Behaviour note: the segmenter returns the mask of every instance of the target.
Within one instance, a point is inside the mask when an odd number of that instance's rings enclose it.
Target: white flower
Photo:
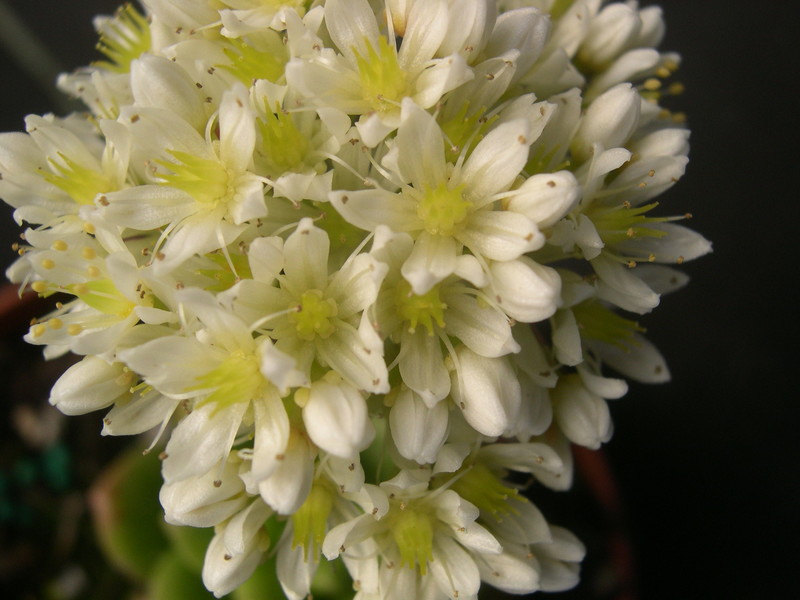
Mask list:
[[[414,248],[400,269],[416,294],[423,294],[457,270],[460,256],[467,247],[478,260],[508,261],[542,246],[544,239],[534,222],[521,214],[494,209],[498,200],[514,194],[505,194],[526,162],[529,144],[527,120],[505,122],[486,135],[463,163],[449,164],[445,159],[443,134],[435,120],[409,100],[404,100],[402,120],[391,153],[384,162],[400,189],[397,193],[382,189],[353,191],[338,191],[331,194],[331,202],[350,223],[372,232],[381,224],[395,231],[409,233],[415,237]]]
[[[378,568],[370,570],[373,578],[364,580],[366,571],[361,564],[360,582],[363,590],[377,592],[382,598],[393,599],[420,597],[421,590],[428,589],[437,598],[467,598],[476,595],[481,582],[477,564],[482,556],[502,553],[502,547],[490,533],[475,521],[478,515],[478,509],[451,490],[428,491],[426,482],[414,483],[414,479],[401,472],[394,480],[384,483],[373,498],[377,503],[374,510],[338,525],[329,531],[323,544],[323,552],[330,560],[342,554],[347,557],[350,546],[357,548],[349,558],[351,563],[370,563]],[[373,541],[382,551],[374,555],[359,556],[358,544],[366,540]],[[349,569],[355,568],[346,562]]]
[[[202,254],[228,245],[244,230],[246,221],[264,216],[268,213],[263,194],[263,180],[249,170],[256,137],[253,112],[243,86],[226,92],[219,110],[219,140],[203,139],[189,123],[164,110],[149,108],[126,109],[122,117],[139,143],[136,153],[151,161],[148,177],[158,183],[130,188],[124,191],[105,195],[98,203],[103,218],[121,226],[144,230],[167,226],[153,252],[157,259],[157,267],[162,273],[178,266],[194,254]]]
[[[339,52],[326,48],[314,55],[291,61],[287,67],[287,82],[315,103],[324,103],[350,114],[363,115],[358,124],[363,141],[370,146],[376,145],[399,124],[399,104],[406,96],[424,108],[431,107],[447,92],[470,79],[472,75],[460,55],[455,54],[443,59],[434,57],[447,32],[448,10],[445,0],[415,2],[408,15],[403,37],[397,50],[394,32],[381,33],[373,11],[366,0],[328,0],[325,5],[325,21],[330,35]]]

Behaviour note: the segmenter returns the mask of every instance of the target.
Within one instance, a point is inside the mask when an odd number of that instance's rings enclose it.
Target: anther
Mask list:
[[[678,82],[673,82],[668,88],[669,94],[674,95],[680,95],[685,91],[685,87],[682,83]]]
[[[47,325],[48,325],[50,329],[55,330],[61,329],[63,326],[63,321],[62,321],[58,318],[52,318],[47,321]]]
[[[60,251],[65,251],[69,248],[66,242],[62,240],[57,240],[55,241],[54,241],[51,247],[53,250]]]
[[[46,331],[46,326],[42,324],[37,324],[32,328],[31,333],[34,338],[37,338],[43,335]]]
[[[55,267],[55,263],[53,260],[49,259],[43,259],[41,262],[41,267],[47,270],[53,269]]]
[[[48,284],[43,281],[36,281],[31,284],[31,287],[35,292],[40,294],[46,292],[48,288]]]
[[[84,259],[89,260],[96,258],[96,252],[91,248],[87,246],[88,247],[83,247],[81,251],[81,255]]]
[[[81,325],[79,324],[71,324],[67,327],[67,331],[68,335],[72,336],[76,336],[81,333],[83,329]]]
[[[92,265],[88,267],[86,271],[89,276],[93,278],[99,277],[101,274],[101,272],[99,268],[93,265]]]
[[[644,89],[651,91],[655,91],[661,88],[662,83],[659,79],[651,78],[646,80],[643,84]]]

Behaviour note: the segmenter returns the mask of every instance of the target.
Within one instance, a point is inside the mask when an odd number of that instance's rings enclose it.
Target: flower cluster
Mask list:
[[[0,136],[0,193],[27,229],[8,277],[43,296],[60,294],[56,310],[32,325],[26,339],[51,357],[71,352],[83,357],[55,383],[50,401],[67,415],[107,409],[102,433],[127,436],[154,429],[165,439],[160,499],[169,523],[215,528],[202,571],[205,585],[219,597],[241,585],[267,555],[276,556],[277,578],[290,600],[307,597],[319,561],[341,558],[360,600],[475,598],[482,581],[512,594],[574,586],[584,547],[570,532],[547,523],[518,482],[567,489],[572,478],[570,443],[596,449],[612,435],[607,401],[627,392],[625,380],[608,376],[607,369],[640,382],[666,381],[666,364],[635,321],[687,278],[670,266],[709,252],[707,240],[676,222],[687,217],[654,216],[655,198],[681,178],[687,161],[688,129],[659,101],[680,86],[668,83],[679,57],[656,50],[664,31],[660,8],[595,0],[143,0],[142,12],[127,4],[114,17],[96,19],[104,60],[61,79],[59,85],[89,107],[82,115],[27,117],[27,132]]]

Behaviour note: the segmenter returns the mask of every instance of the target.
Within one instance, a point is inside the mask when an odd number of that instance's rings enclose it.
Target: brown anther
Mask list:
[[[217,488],[221,487],[222,483],[222,481],[220,480],[215,480],[213,481],[213,485],[216,489]]]
[[[517,140],[518,142],[523,145],[527,144],[527,140],[525,136],[521,135],[517,137]]]
[[[130,116],[130,121],[132,124],[137,122],[140,120],[140,116],[137,114]]]
[[[169,455],[165,452],[161,452],[158,456],[159,460],[163,460],[167,459]]]
[[[655,174],[655,170],[653,169],[652,169],[648,172],[648,176],[652,178]]]
[[[684,260],[685,260],[683,256],[679,256],[677,259],[677,264],[683,264]]]
[[[109,206],[110,203],[107,198],[103,195],[98,198],[98,203],[102,206]]]
[[[637,266],[637,262],[633,260],[629,260],[626,264],[627,267],[633,269],[631,268],[635,268]]]
[[[552,187],[550,188],[556,187],[556,182],[552,180],[551,180],[547,182],[548,187]]]

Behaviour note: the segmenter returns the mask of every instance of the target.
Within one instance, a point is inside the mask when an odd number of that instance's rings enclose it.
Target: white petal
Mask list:
[[[592,342],[591,347],[602,361],[620,373],[636,381],[644,383],[663,383],[669,381],[671,377],[666,361],[658,349],[643,336],[635,335],[626,350],[613,345]]]
[[[285,457],[290,431],[288,416],[282,401],[276,394],[271,394],[253,401],[254,417],[254,442],[251,471],[254,481],[259,482],[269,477],[278,467],[280,463]]]
[[[416,461],[420,464],[431,464],[436,462],[438,453],[445,440],[448,421],[448,411],[446,402],[439,402],[430,409],[422,399],[411,390],[404,390],[396,398],[389,415],[389,422],[393,440],[400,454],[407,459]]]
[[[513,182],[527,162],[529,148],[532,141],[530,137],[530,124],[524,118],[503,123],[488,133],[475,148],[465,163],[461,179],[466,184],[465,195],[474,202],[478,202],[508,188]]]
[[[162,464],[162,474],[166,483],[170,483],[206,473],[227,456],[231,448],[246,408],[246,403],[238,403],[221,409],[213,404],[209,404],[196,409],[181,421],[172,433],[165,450],[166,456]]]
[[[266,520],[271,516],[272,512],[263,502],[260,498],[256,498],[248,507],[237,514],[226,524],[224,532],[224,544],[230,554],[237,555],[245,553],[252,544],[255,538],[261,531]]]
[[[465,294],[448,294],[445,299],[447,305],[446,322],[446,333],[456,337],[474,352],[486,357],[496,357],[518,352],[520,348],[514,339],[506,316],[499,311],[489,306],[482,306],[475,297]]]
[[[202,572],[203,584],[219,598],[231,592],[248,579],[261,561],[263,554],[263,549],[256,542],[248,548],[247,552],[233,556],[229,554],[225,546],[222,533],[217,533],[208,546]]]
[[[134,99],[138,106],[148,106],[172,110],[184,120],[193,126],[197,131],[202,132],[206,122],[206,112],[197,88],[186,71],[176,63],[160,56],[145,53],[131,63],[130,74],[130,84]]]
[[[445,170],[444,141],[440,127],[434,118],[426,111],[421,108],[410,98],[404,98],[402,105],[401,122],[393,149],[397,154],[397,163],[401,177],[405,183],[411,182],[416,189],[434,188],[447,179]]]
[[[264,501],[280,514],[287,515],[296,512],[305,500],[310,490],[313,481],[314,461],[314,453],[308,442],[297,433],[292,431],[284,458],[270,477],[258,484],[258,490]]]
[[[410,71],[422,67],[424,63],[432,58],[438,49],[448,29],[448,11],[447,2],[443,0],[425,0],[427,1],[414,3],[408,16],[407,24],[398,55],[398,62],[403,69]]]
[[[453,530],[453,536],[461,545],[468,549],[483,555],[500,554],[502,551],[502,546],[494,536],[486,529],[477,523],[473,522],[466,525],[462,528],[457,528]]]
[[[592,449],[596,449],[609,440],[612,433],[612,425],[607,403],[600,397],[588,391],[582,384],[577,374],[560,378],[559,383],[551,395],[554,405],[554,418],[566,437],[572,442]]]
[[[145,432],[169,419],[177,407],[180,401],[166,397],[154,391],[140,396],[136,395],[125,403],[117,403],[108,414],[104,417],[102,435],[134,435]]]
[[[511,594],[529,594],[539,589],[539,575],[535,558],[523,558],[507,552],[499,555],[487,555],[477,563],[483,581],[494,587]]]
[[[276,573],[283,590],[289,600],[302,600],[308,597],[311,587],[311,583],[319,563],[318,557],[312,555],[310,561],[304,550],[304,546],[300,545],[293,547],[291,537],[287,537],[278,550],[276,565]]]
[[[629,252],[635,256],[654,256],[654,261],[660,263],[682,263],[699,257],[711,252],[711,243],[700,234],[680,225],[669,223],[646,224],[646,228],[666,233],[662,238],[646,236],[624,241],[618,246],[623,253]]]
[[[404,350],[399,362],[399,372],[404,383],[417,393],[429,407],[433,407],[437,402],[445,397],[450,391],[450,382],[449,373],[445,366],[439,338],[435,335],[430,335],[425,327],[418,327],[414,333],[403,331],[401,335],[401,345]]]
[[[326,339],[318,339],[316,345],[318,357],[326,364],[358,389],[378,393],[386,393],[389,389],[387,368],[382,355],[370,349],[369,345],[364,342],[355,328],[347,323],[339,321],[335,332]]]
[[[72,415],[83,414],[109,406],[122,395],[127,393],[130,386],[130,378],[125,376],[124,367],[120,362],[110,364],[94,356],[87,356],[64,372],[54,385],[50,394],[50,404],[55,405],[63,414]]]
[[[179,221],[195,212],[195,202],[186,192],[170,187],[159,185],[140,185],[116,192],[105,194],[105,200],[109,205],[100,205],[100,214],[112,223],[122,226],[145,231],[158,228],[168,223]]]
[[[329,0],[325,5],[325,24],[332,39],[340,51],[355,65],[354,51],[364,58],[368,55],[368,45],[372,45],[376,50],[379,34],[374,13],[366,0]]]
[[[454,272],[457,264],[458,244],[453,238],[429,234],[425,231],[415,242],[411,254],[401,267],[401,272],[404,278],[410,283],[415,294],[420,295],[427,293],[432,287]]]
[[[251,242],[248,249],[248,258],[251,271],[253,275],[253,279],[267,283],[272,283],[283,268],[283,239],[278,237],[258,237]]]
[[[434,559],[430,564],[431,572],[443,594],[453,597],[468,598],[477,593],[480,586],[480,576],[475,562],[464,549],[449,537],[437,536],[434,541]]]
[[[520,322],[531,323],[543,321],[554,314],[560,302],[561,280],[556,270],[540,265],[528,257],[523,256],[515,260],[492,263],[490,267],[492,295],[502,310],[510,317]]]
[[[242,494],[244,487],[237,473],[238,465],[235,461],[227,461],[223,471],[212,470],[199,477],[194,477],[162,486],[158,497],[165,510],[165,519],[169,524],[197,527],[211,527],[229,518],[243,508],[247,501],[246,497]]]
[[[255,123],[255,114],[250,107],[248,90],[241,84],[237,83],[234,87],[226,91],[223,95],[219,110],[220,144],[220,159],[225,163],[226,167],[238,173],[244,171],[250,166],[256,138]]]
[[[284,245],[284,269],[286,277],[290,284],[301,293],[307,290],[323,290],[327,287],[328,271],[328,261],[330,242],[328,235],[325,231],[314,226],[312,219],[304,217],[297,227],[296,231],[291,234]]]
[[[479,432],[490,437],[502,435],[511,425],[518,414],[521,396],[520,384],[507,360],[500,358],[487,358],[479,356],[463,346],[457,349],[459,365],[457,372],[452,375],[453,387],[452,395],[468,423]]]
[[[623,309],[640,314],[647,313],[658,305],[660,300],[658,295],[649,288],[642,280],[635,276],[635,269],[631,269],[602,255],[590,261],[600,278],[598,285],[598,296],[602,299],[613,303]]]
[[[354,388],[343,382],[338,385],[333,385],[323,380],[312,384],[307,402],[303,409],[303,420],[307,432],[312,441],[320,448],[336,456],[343,458],[352,458],[368,447],[375,435],[374,427],[368,417],[366,402],[361,394]]]
[[[571,147],[573,154],[577,160],[583,161],[591,157],[593,144],[598,144],[607,149],[623,146],[628,140],[638,124],[642,99],[638,91],[629,83],[622,83],[605,92],[590,104],[575,135]]]
[[[368,231],[376,230],[380,226],[387,226],[394,232],[414,231],[422,228],[422,222],[418,216],[415,203],[401,195],[381,189],[372,189],[353,191],[335,191],[330,194],[330,202],[346,221],[359,228]]]
[[[514,260],[523,254],[539,249],[544,245],[545,237],[541,234],[533,221],[521,214],[503,211],[479,210],[469,216],[469,228],[460,235],[461,240],[474,252],[482,255],[491,260],[502,261]]]
[[[580,196],[580,186],[572,173],[568,171],[560,171],[555,173],[541,173],[528,178],[523,184],[507,202],[507,209],[525,215],[541,228],[551,227],[575,206]]]

